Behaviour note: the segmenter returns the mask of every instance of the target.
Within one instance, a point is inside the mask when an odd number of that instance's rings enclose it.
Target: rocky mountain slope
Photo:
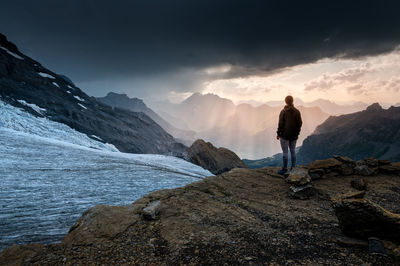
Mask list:
[[[214,145],[228,148],[232,150],[242,158],[258,159],[266,156],[270,156],[280,151],[280,143],[275,139],[279,113],[282,108],[265,105],[254,107],[249,104],[244,104],[236,105],[231,101],[212,94],[205,94],[195,93],[180,104],[175,104],[159,105],[163,110],[185,122],[188,127],[197,132],[197,137],[213,143]],[[303,107],[295,103],[296,107],[301,111],[303,120],[303,125],[298,145],[309,135],[313,132],[317,125],[323,122],[329,115],[325,113],[318,107]],[[169,122],[174,124],[174,119]]]
[[[351,114],[330,117],[323,123],[317,127],[314,134],[305,139],[302,146],[299,151],[298,157],[307,162],[317,159],[323,159],[328,158],[335,154],[352,157],[357,160],[367,157],[372,157],[396,161],[400,160],[400,107],[391,107],[388,109],[384,109],[377,103],[369,106],[366,110]]]
[[[110,265],[137,264],[167,265],[174,264],[196,265],[200,264],[227,265],[245,264],[300,265],[394,265],[400,258],[400,239],[398,234],[387,234],[386,225],[393,229],[399,227],[400,199],[400,164],[368,159],[362,165],[376,171],[372,173],[354,172],[355,163],[349,158],[336,157],[325,161],[317,161],[305,168],[304,174],[312,176],[313,193],[301,201],[291,195],[293,178],[289,177],[288,181],[276,174],[277,168],[267,168],[255,170],[238,169],[175,189],[156,191],[129,205],[115,207],[100,205],[86,211],[70,230],[61,243],[49,245],[33,244],[20,247],[15,245],[0,253],[1,265],[24,264],[106,264]],[[379,217],[373,221],[365,217]],[[367,239],[379,235],[379,239]],[[350,228],[358,229],[349,233]],[[357,182],[365,185],[358,187]]]
[[[0,35],[0,96],[4,102],[22,108],[36,116],[45,117],[54,121],[63,123],[78,131],[103,142],[111,143],[121,151],[133,153],[146,153],[167,154],[181,156],[185,153],[186,147],[177,141],[149,117],[145,114],[119,109],[113,109],[107,105],[101,103],[94,98],[87,95],[68,79],[47,69],[37,62],[21,53],[14,44],[8,41],[4,35]]]
[[[147,107],[143,100],[136,98],[130,98],[125,94],[121,94],[110,92],[104,97],[98,97],[97,100],[112,107],[122,108],[128,110],[135,112],[142,112],[147,115],[152,119],[166,131],[170,134],[175,138],[183,142],[188,145],[190,145],[194,142],[195,138],[195,131],[183,130],[175,127],[161,117],[151,109]]]

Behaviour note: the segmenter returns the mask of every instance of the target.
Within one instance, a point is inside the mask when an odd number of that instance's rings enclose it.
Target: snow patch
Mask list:
[[[74,88],[72,86],[68,85],[67,86],[67,87],[74,90]]]
[[[69,91],[65,91],[69,94],[71,94],[71,92]]]
[[[101,138],[95,135],[91,135],[91,137],[97,139],[101,141],[103,141]],[[112,145],[111,143],[110,145]]]
[[[88,108],[83,105],[79,103],[77,103],[79,106],[85,109],[86,109]]]
[[[82,102],[86,101],[85,100],[78,96],[74,95],[73,97]]]
[[[22,100],[16,100],[20,103],[24,105],[29,107],[39,114],[43,114],[42,115],[46,112],[46,109],[40,107],[34,104],[28,103],[26,101]]]
[[[52,82],[53,85],[59,88],[61,87],[55,82]]]
[[[48,78],[55,79],[55,77],[47,73],[42,72],[38,72],[37,74],[43,77]]]
[[[1,49],[5,51],[12,56],[18,59],[23,60],[24,60],[24,58],[15,53],[12,52],[7,49],[7,48],[0,46],[0,50]]]
[[[11,130],[18,133],[27,134],[32,137],[34,136],[46,139],[53,142],[61,142],[70,145],[76,145],[89,148],[113,152],[119,152],[116,148],[111,145],[100,142],[90,138],[86,135],[75,130],[64,124],[52,121],[46,118],[42,118],[36,117],[21,109],[5,103],[0,100],[0,128]],[[37,110],[46,110],[35,105],[27,103],[23,100],[19,100],[20,104],[25,104],[32,108],[40,108]]]

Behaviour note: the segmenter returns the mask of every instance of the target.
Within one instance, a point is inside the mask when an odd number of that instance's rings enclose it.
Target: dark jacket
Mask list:
[[[280,113],[279,118],[279,122],[278,126],[277,135],[282,138],[288,140],[295,140],[297,139],[301,129],[302,123],[301,115],[298,109],[296,109],[292,104],[291,106],[287,105],[286,105]]]

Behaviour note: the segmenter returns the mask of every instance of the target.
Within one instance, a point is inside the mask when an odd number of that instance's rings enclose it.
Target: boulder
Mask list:
[[[338,167],[342,165],[342,162],[338,161],[339,160],[332,158],[328,158],[330,159],[320,160],[316,160],[312,162],[307,165],[307,168],[311,170],[316,169],[324,169]]]
[[[362,191],[367,189],[367,183],[365,179],[363,178],[353,178],[351,181],[351,187],[352,187],[358,190]]]
[[[199,139],[194,142],[188,150],[188,160],[193,163],[198,165],[208,170],[214,174],[217,175],[230,170],[234,168],[247,168],[243,161],[233,152],[225,148],[216,148],[209,142],[206,143],[204,140]]]
[[[150,202],[142,211],[142,217],[148,220],[156,220],[157,216],[159,212],[160,206],[160,201],[158,200]]]
[[[310,172],[309,173],[311,180],[315,180],[320,179],[324,176],[325,173],[323,169],[312,169],[308,171]]]
[[[308,199],[314,195],[315,194],[315,190],[313,186],[310,184],[305,184],[307,185],[299,186],[291,186],[289,190],[289,197],[293,198],[294,199],[299,199],[303,200]]]
[[[354,173],[354,168],[356,164],[354,163],[355,164],[350,163],[352,164],[343,163],[339,168],[338,170],[341,175],[346,175],[344,176],[351,175]]]
[[[368,237],[369,249],[370,254],[381,255],[386,255],[386,251],[384,245],[380,239],[374,237],[370,237],[369,239]]]
[[[296,168],[290,172],[286,180],[289,183],[295,186],[300,186],[305,185],[311,182],[311,178],[309,174],[307,169],[298,167],[299,168]]]
[[[396,242],[400,242],[400,215],[392,213],[380,206],[366,199],[341,199],[335,202],[334,205],[335,213],[338,219],[340,227],[343,233],[348,236],[367,240],[370,237],[376,237],[387,240],[392,240]]]
[[[355,174],[361,175],[364,176],[369,176],[375,174],[375,173],[371,168],[366,165],[356,165],[358,166],[354,167]]]

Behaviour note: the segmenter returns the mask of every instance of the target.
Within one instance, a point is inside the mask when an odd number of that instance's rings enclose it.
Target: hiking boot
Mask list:
[[[279,176],[280,175],[284,175],[287,171],[287,169],[286,168],[282,168],[282,169],[278,171]]]

